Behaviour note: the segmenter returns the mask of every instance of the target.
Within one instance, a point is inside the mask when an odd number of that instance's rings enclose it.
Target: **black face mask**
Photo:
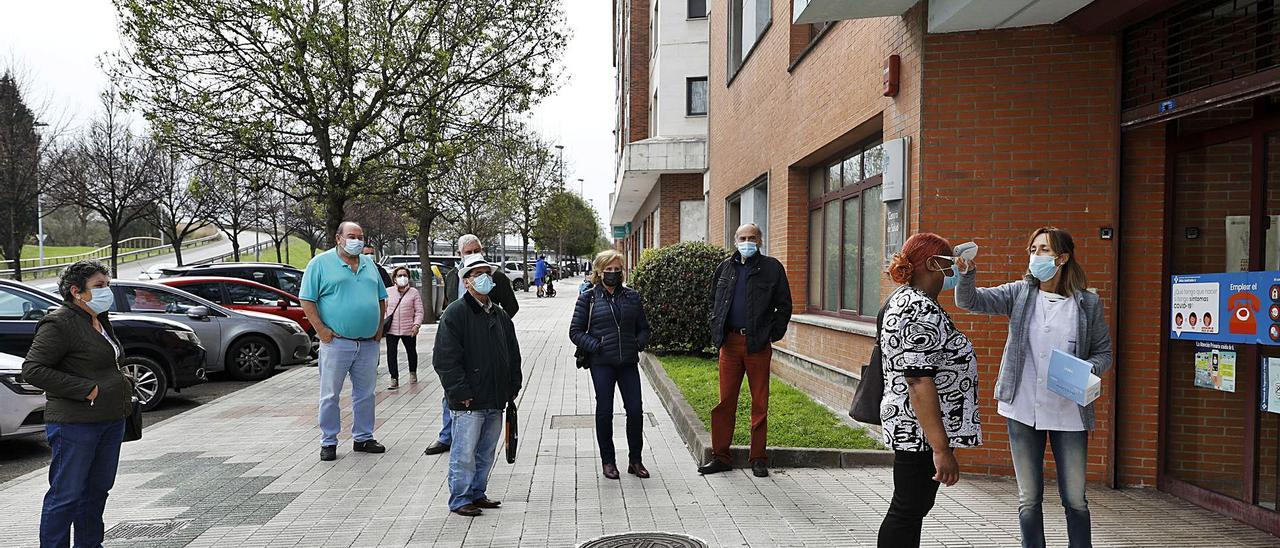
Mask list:
[[[609,287],[618,287],[622,282],[623,276],[623,272],[603,272],[603,284]]]

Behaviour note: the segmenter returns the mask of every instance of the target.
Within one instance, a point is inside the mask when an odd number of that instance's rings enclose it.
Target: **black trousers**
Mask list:
[[[387,353],[388,367],[390,374],[393,379],[398,379],[398,362],[397,343],[402,341],[405,348],[408,359],[409,370],[412,374],[417,372],[417,365],[418,359],[416,345],[416,337],[410,336],[385,335],[387,346]]]
[[[893,471],[894,481],[894,491],[890,506],[879,530],[878,548],[915,548],[920,546],[923,519],[934,506],[936,495],[940,484],[932,479],[936,472],[932,459],[932,452],[895,451]]]
[[[621,393],[626,416],[626,431],[629,449],[628,455],[630,463],[642,462],[641,454],[643,445],[643,416],[640,375],[637,363],[619,366],[591,366],[590,370],[596,396],[596,414],[595,418],[597,439],[601,454],[602,464],[616,464],[615,447],[613,440],[613,408],[615,385]]]

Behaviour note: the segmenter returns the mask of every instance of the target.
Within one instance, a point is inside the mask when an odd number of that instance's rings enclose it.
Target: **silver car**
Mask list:
[[[44,433],[44,411],[46,400],[43,390],[23,381],[21,374],[23,359],[9,354],[0,353],[0,439],[35,434]]]
[[[113,280],[111,284],[116,299],[111,310],[142,315],[158,315],[181,322],[193,329],[206,349],[206,370],[211,371],[226,371],[229,376],[238,380],[260,380],[268,377],[277,366],[300,364],[310,361],[311,340],[298,323],[286,318],[250,311],[232,310],[176,288],[150,282]]]

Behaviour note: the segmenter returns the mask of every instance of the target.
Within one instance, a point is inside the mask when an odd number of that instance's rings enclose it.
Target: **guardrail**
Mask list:
[[[195,261],[186,262],[185,265],[194,265],[209,264],[219,262],[223,262],[228,259],[232,259],[236,256],[234,252],[228,252],[223,254],[208,258]],[[269,248],[273,245],[271,241],[267,241],[246,247],[242,247],[240,251],[241,256],[255,253]]]
[[[21,259],[23,275],[29,274],[35,277],[52,272],[57,272],[67,265],[79,260],[88,259],[106,259],[110,257],[111,246],[106,246],[80,254],[46,258],[45,263],[55,259],[69,259],[62,262],[40,266],[26,267],[27,259]],[[120,264],[149,257],[167,254],[172,252],[172,246],[166,244],[120,253],[118,257]],[[207,237],[185,241],[182,246],[183,250],[202,246],[218,241],[223,237],[220,233]],[[149,237],[138,237],[121,241],[122,247],[125,242],[149,240],[159,242],[159,238]],[[13,269],[0,270],[0,277],[10,278],[15,274]],[[12,261],[0,261],[1,265]]]

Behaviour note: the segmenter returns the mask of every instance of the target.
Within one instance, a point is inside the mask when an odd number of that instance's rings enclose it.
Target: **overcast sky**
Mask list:
[[[0,18],[0,67],[16,66],[26,77],[33,104],[39,107],[41,121],[55,125],[64,125],[74,132],[98,110],[98,95],[107,81],[98,66],[98,57],[105,52],[118,50],[120,42],[115,23],[115,13],[110,0],[0,0],[5,15]],[[611,3],[604,0],[563,0],[572,37],[563,57],[564,75],[559,91],[534,110],[533,123],[547,139],[564,145],[567,187],[576,192],[579,178],[584,179],[585,197],[593,201],[601,219],[607,218],[607,199],[613,183],[613,71],[611,55]]]

